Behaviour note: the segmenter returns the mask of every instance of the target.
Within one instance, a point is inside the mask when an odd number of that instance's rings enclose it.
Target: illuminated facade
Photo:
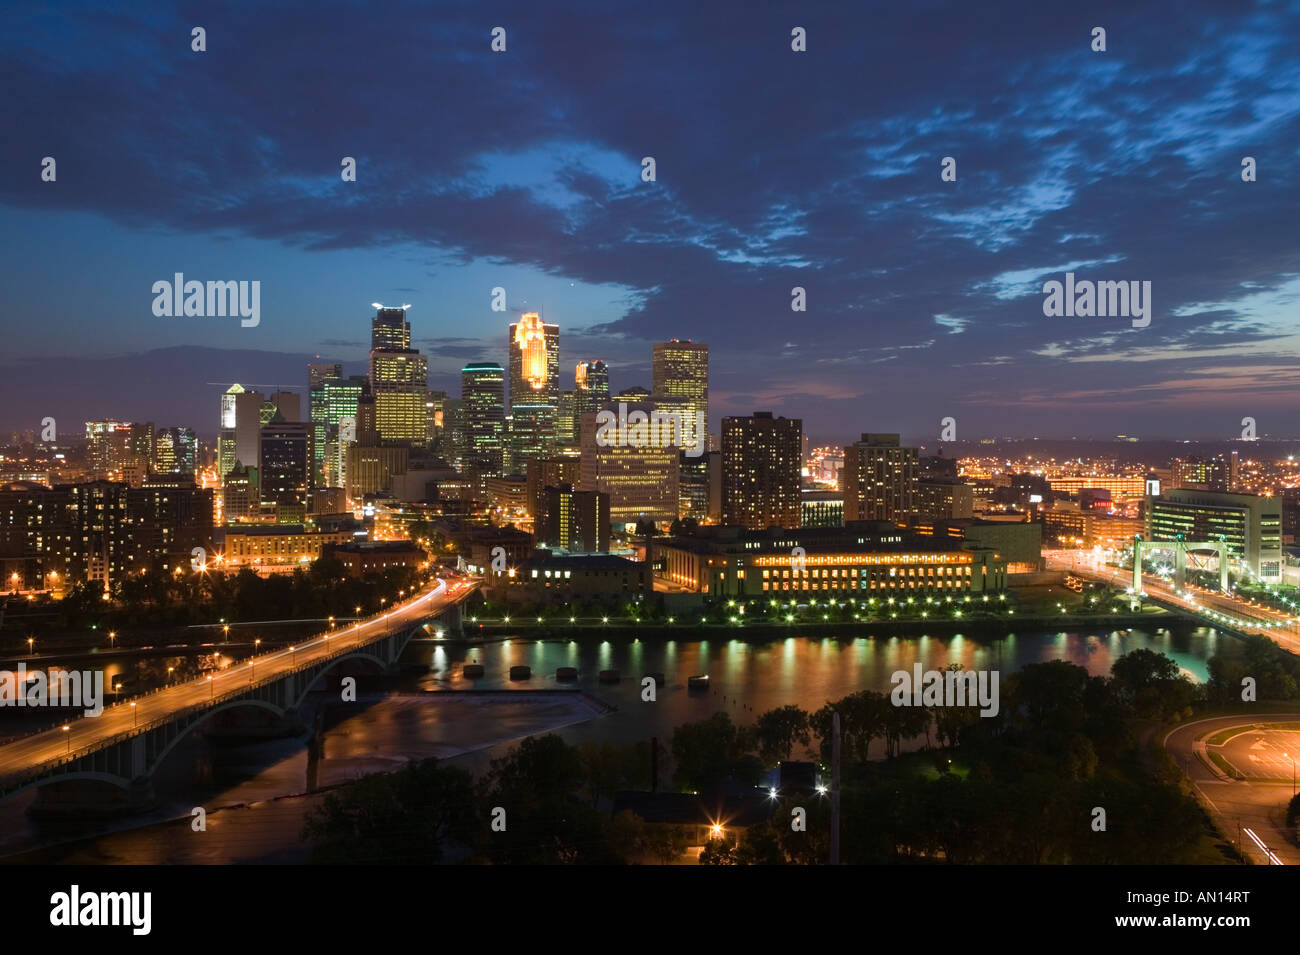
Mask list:
[[[228,571],[238,571],[246,568],[263,575],[270,573],[290,573],[300,567],[304,567],[322,556],[326,545],[351,543],[355,538],[352,530],[326,531],[308,531],[303,526],[286,525],[252,526],[227,527],[224,537],[224,547],[220,566]]]
[[[1253,576],[1266,583],[1280,583],[1282,557],[1281,542],[1281,502],[1280,498],[1188,489],[1175,489],[1148,500],[1146,522],[1146,540],[1224,541],[1233,557]]]
[[[845,528],[792,532],[777,529],[761,532],[672,538],[653,543],[657,575],[688,591],[726,597],[801,597],[810,595],[889,599],[913,596],[961,596],[1001,591],[1006,585],[1007,562],[989,548],[922,543],[895,531]]]
[[[645,519],[658,524],[670,523],[679,516],[679,453],[677,448],[657,444],[653,439],[638,446],[627,441],[626,429],[615,429],[598,442],[595,414],[584,415],[581,433],[580,490],[599,491],[609,494],[611,523],[619,527]]]
[[[544,323],[538,313],[526,313],[508,328],[509,370],[509,410],[511,419],[510,454],[512,469],[518,471],[532,458],[546,453],[554,446],[556,439],[556,419],[559,402],[559,328],[557,324]]]
[[[802,420],[774,416],[769,412],[757,412],[750,417],[723,417],[722,422],[722,451],[721,502],[723,523],[757,530],[769,527],[798,528],[801,518]]]
[[[708,391],[709,353],[707,345],[673,339],[667,343],[654,343],[652,356],[653,376],[652,390],[656,397],[676,399],[684,409],[690,411],[690,421],[702,421],[707,432],[709,403]]]

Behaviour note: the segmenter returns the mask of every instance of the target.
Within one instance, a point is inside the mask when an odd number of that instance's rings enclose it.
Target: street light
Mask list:
[[[172,681],[172,675],[175,669],[172,665],[167,668],[168,676],[168,683],[170,684]]]
[[[292,664],[296,666],[296,649],[295,645],[290,647],[291,654]]]
[[[138,714],[137,703],[133,701],[130,704],[133,714],[133,725],[138,728]]]
[[[63,724],[62,729],[66,734],[67,744],[67,751],[70,755],[71,748],[70,743],[71,743],[70,734],[70,726],[67,724]]]
[[[210,685],[210,701],[215,699],[215,685],[212,674],[206,677]]]
[[[109,634],[110,640],[110,646],[115,648],[115,640],[116,632],[111,630]]]
[[[229,643],[228,633],[229,635],[229,625],[224,625],[223,628],[224,638],[224,642]]]
[[[29,637],[27,641],[29,644],[29,653],[34,654],[34,638]]]

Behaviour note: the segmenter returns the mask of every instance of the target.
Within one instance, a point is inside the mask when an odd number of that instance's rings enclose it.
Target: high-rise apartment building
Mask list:
[[[88,446],[88,464],[92,472],[103,475],[120,470],[130,463],[132,450],[132,427],[129,423],[110,419],[95,421],[89,421],[85,423]]]
[[[899,434],[863,433],[859,442],[845,447],[844,465],[841,474],[841,489],[844,496],[844,515],[846,521],[868,520],[905,521],[916,513],[916,491],[918,479],[918,448],[901,446]]]
[[[770,412],[756,412],[750,416],[725,417],[722,421],[722,520],[724,524],[740,526],[758,530],[773,526],[795,529],[801,525],[802,420],[775,416]]]
[[[562,548],[572,553],[605,553],[609,551],[610,531],[610,503],[608,494],[596,491],[577,491],[570,483],[545,487],[544,519],[537,529],[536,535],[539,541],[549,547]]]

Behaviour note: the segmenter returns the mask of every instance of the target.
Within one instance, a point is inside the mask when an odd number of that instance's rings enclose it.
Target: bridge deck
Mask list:
[[[371,646],[403,628],[412,627],[458,604],[477,589],[477,581],[463,581],[450,585],[440,582],[390,609],[358,623],[316,635],[290,648],[269,652],[198,679],[176,684],[106,708],[98,717],[76,717],[61,727],[36,732],[0,745],[0,789],[9,790],[29,779],[175,720],[182,719],[321,664]]]

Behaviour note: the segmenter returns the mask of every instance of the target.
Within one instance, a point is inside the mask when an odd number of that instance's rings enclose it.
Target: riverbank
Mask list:
[[[1069,615],[1032,615],[1005,617],[943,617],[822,621],[768,622],[758,618],[735,623],[675,623],[619,620],[599,621],[546,621],[537,624],[536,618],[492,619],[465,620],[463,636],[417,637],[412,642],[424,643],[473,642],[480,636],[496,639],[504,637],[551,639],[604,634],[682,640],[702,640],[723,636],[756,640],[851,633],[860,636],[864,631],[887,630],[889,635],[915,636],[964,634],[974,636],[1004,635],[1015,631],[1095,631],[1137,628],[1192,629],[1203,625],[1188,617],[1161,609],[1137,613]]]

